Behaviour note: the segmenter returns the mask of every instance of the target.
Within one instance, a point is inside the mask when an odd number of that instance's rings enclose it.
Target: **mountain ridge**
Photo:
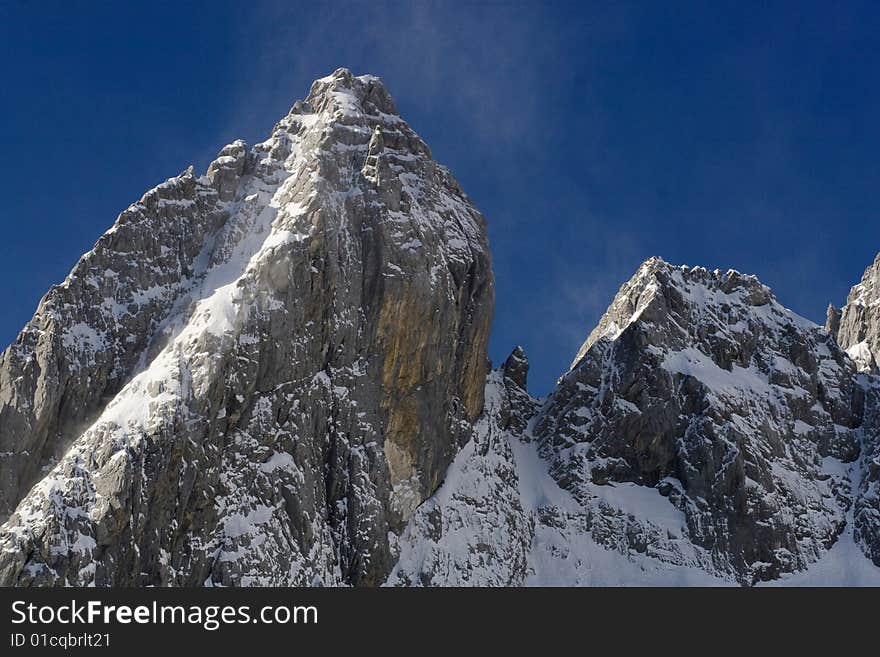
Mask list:
[[[264,141],[250,148],[240,139],[225,146],[201,177],[190,168],[145,193],[43,299],[33,319],[0,358],[0,583],[11,585],[751,585],[825,572],[823,583],[880,583],[880,446],[873,358],[880,344],[880,324],[871,309],[880,299],[876,261],[824,329],[789,310],[753,275],[646,260],[621,288],[549,396],[537,400],[526,391],[529,360],[518,346],[499,369],[489,372],[487,345],[494,301],[494,282],[484,220],[449,172],[401,117],[380,79],[340,69],[317,81]],[[841,573],[843,550],[857,575]]]

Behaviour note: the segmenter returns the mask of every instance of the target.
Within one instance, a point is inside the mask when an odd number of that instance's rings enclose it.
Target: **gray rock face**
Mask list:
[[[861,434],[863,450],[854,482],[856,495],[853,514],[853,529],[855,542],[876,565],[880,568],[880,380],[875,376],[865,376],[862,382],[866,390],[866,403],[865,424]]]
[[[395,543],[418,505],[436,490],[483,408],[486,349],[495,293],[483,221],[447,170],[434,162],[428,148],[400,117],[379,79],[339,70],[313,84],[310,95],[277,124],[270,138],[249,150],[240,140],[224,148],[201,179],[188,172],[156,188],[128,210],[41,305],[35,317],[0,362],[0,451],[10,454],[3,463],[2,508],[13,513],[0,532],[0,583],[15,585],[375,584],[383,581],[396,560]]]

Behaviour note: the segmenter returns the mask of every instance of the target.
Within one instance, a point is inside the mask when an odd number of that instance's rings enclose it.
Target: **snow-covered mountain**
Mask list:
[[[315,83],[261,145],[228,144],[202,177],[189,170],[155,188],[124,212],[62,284],[51,289],[17,340],[0,358],[0,566],[0,585],[659,585],[784,583],[880,584],[880,379],[875,376],[880,336],[877,262],[824,329],[784,308],[755,277],[647,261],[622,288],[549,397],[535,400],[526,390],[528,359],[518,347],[499,369],[489,372],[486,348],[495,294],[484,221],[450,174],[401,118],[380,80],[341,69]]]
[[[18,584],[381,584],[395,561],[394,542],[417,506],[435,491],[458,450],[472,438],[472,421],[482,412],[488,335],[495,293],[483,221],[447,170],[434,162],[427,146],[397,114],[392,100],[378,79],[340,70],[314,83],[308,97],[277,124],[268,140],[249,149],[239,141],[224,147],[203,177],[189,170],[157,187],[127,209],[62,283],[47,294],[34,317],[0,362],[0,443],[4,516],[16,509],[0,532],[0,581]]]
[[[704,585],[774,583],[880,585],[880,562],[871,563],[877,541],[877,433],[874,428],[876,381],[862,373],[825,330],[784,308],[758,279],[735,272],[671,266],[656,257],[644,263],[618,294],[552,393],[543,401],[533,400],[508,373],[510,361],[488,378],[486,411],[474,442],[461,451],[439,492],[420,507],[402,539],[403,549],[390,581],[401,584],[574,585]]]

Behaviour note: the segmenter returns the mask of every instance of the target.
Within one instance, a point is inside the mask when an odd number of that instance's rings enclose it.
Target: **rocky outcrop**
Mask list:
[[[519,444],[513,436],[522,435],[520,429],[534,411],[537,403],[517,383],[498,370],[489,375],[486,390],[486,410],[477,424],[474,439],[463,448],[448,471],[444,482],[437,494],[419,508],[400,540],[400,558],[386,583],[399,586],[520,586],[528,575],[528,564],[535,523],[534,514],[521,494],[521,473],[513,451]]]
[[[826,319],[825,330],[832,336],[836,337],[839,331],[841,316],[841,310],[837,308],[832,304],[829,304],[826,311]]]
[[[854,471],[854,486],[855,496],[852,527],[854,541],[875,565],[880,567],[880,381],[874,376],[863,376],[862,383],[866,391],[866,402],[865,423],[860,435],[862,446],[862,455]]]
[[[874,371],[877,366],[876,356],[880,351],[880,253],[873,264],[866,269],[860,282],[852,287],[845,304],[840,311],[837,330],[833,333],[842,347],[847,350],[863,371]]]
[[[186,295],[201,271],[204,244],[227,222],[230,212],[209,180],[196,178],[190,169],[154,188],[121,214],[111,229],[101,237],[90,252],[84,255],[64,282],[52,288],[41,301],[35,315],[0,359],[0,521],[5,521],[28,490],[50,469],[138,368],[159,327]]]
[[[2,452],[12,452],[3,465],[3,501],[7,512],[18,506],[0,533],[0,583],[19,585],[375,584],[383,581],[396,560],[395,543],[418,505],[436,490],[483,409],[486,351],[494,289],[483,221],[447,170],[434,162],[427,146],[397,114],[391,97],[378,79],[342,70],[315,82],[307,98],[278,123],[269,139],[248,150],[241,141],[226,146],[201,179],[188,172],[155,189],[128,210],[45,301],[0,366]],[[364,171],[368,157],[378,157],[376,177]]]
[[[522,390],[526,390],[528,373],[530,365],[529,361],[522,347],[517,346],[507,358],[501,368],[503,378],[509,381]]]

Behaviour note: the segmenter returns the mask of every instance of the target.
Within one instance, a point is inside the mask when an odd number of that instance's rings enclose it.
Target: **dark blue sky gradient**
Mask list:
[[[450,168],[488,219],[497,280],[497,308],[490,355],[497,364],[521,342],[532,360],[531,391],[546,394],[620,286],[646,257],[755,273],[793,310],[821,322],[828,301],[841,302],[879,249],[880,118],[880,7],[875,3],[613,3],[341,3],[334,8],[292,3],[212,2],[196,3],[36,3],[0,0],[0,144],[2,148],[0,272],[3,290],[0,342],[10,343],[50,284],[59,282],[123,209],[150,187],[193,164],[199,172],[231,139],[262,140],[313,80],[341,66],[383,77],[402,114]]]

